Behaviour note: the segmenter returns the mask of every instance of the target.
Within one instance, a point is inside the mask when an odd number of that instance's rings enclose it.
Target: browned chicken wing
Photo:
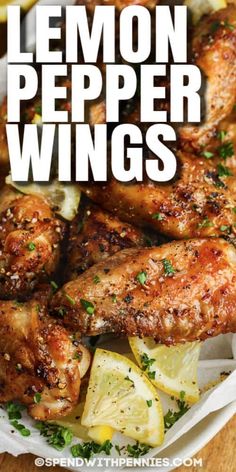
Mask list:
[[[64,224],[61,220],[56,219],[47,203],[41,198],[37,196],[23,196],[19,193],[12,202],[11,199],[11,192],[7,191],[1,195],[6,198],[5,204],[3,198],[0,207],[0,296],[6,298],[11,298],[28,295],[38,283],[46,280],[54,273],[59,261],[60,255],[60,243],[64,234]],[[17,195],[13,192],[13,196]]]
[[[140,230],[132,225],[122,222],[116,217],[91,203],[88,203],[81,206],[78,215],[75,217],[70,226],[69,241],[67,251],[67,268],[68,266],[67,276],[70,281],[93,265],[101,261],[119,251],[125,248],[147,246],[158,243],[158,237],[151,234],[145,234]]]
[[[83,364],[83,375],[88,367],[89,352],[78,343],[74,342],[65,329],[44,314],[37,302],[28,302],[23,304],[13,301],[7,301],[0,304],[0,398],[0,402],[6,402],[12,400],[17,400],[28,406],[28,411],[34,418],[44,420],[53,419],[69,413],[78,400],[80,388],[80,365]]]
[[[176,239],[231,234],[234,238],[236,218],[236,180],[233,169],[228,173],[227,162],[217,156],[213,159],[209,159],[178,152],[179,162],[178,171],[175,181],[168,184],[160,184],[151,182],[123,184],[113,179],[104,186],[92,185],[82,188],[88,197],[95,201],[106,209],[111,211],[125,221],[134,222],[139,225],[147,225],[166,235]]]
[[[223,333],[236,331],[236,251],[234,246],[223,240],[212,238],[168,243],[158,248],[128,249],[120,252],[91,268],[75,280],[68,283],[55,295],[52,304],[52,309],[63,314],[63,323],[74,329],[90,335],[109,332],[134,336],[152,336],[162,343],[170,344],[208,338]],[[94,277],[99,277],[99,283],[94,284]]]
[[[195,28],[192,46],[194,62],[199,66],[206,78],[206,90],[203,90],[204,94],[205,108],[204,116],[205,122],[199,126],[187,126],[180,129],[180,134],[183,144],[187,144],[195,149],[199,149],[209,141],[213,135],[219,122],[227,116],[232,110],[236,101],[236,5],[229,5],[227,8],[205,17],[200,21],[198,26]]]

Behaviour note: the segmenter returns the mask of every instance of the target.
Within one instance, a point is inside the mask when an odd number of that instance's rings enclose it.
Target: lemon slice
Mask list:
[[[47,184],[37,184],[33,183],[25,184],[19,184],[12,181],[11,175],[7,175],[5,182],[15,188],[21,192],[28,195],[36,195],[43,196],[48,202],[51,207],[55,208],[55,212],[67,220],[71,221],[77,213],[80,200],[81,193],[77,184],[63,184],[59,182],[55,179],[51,183]]]
[[[196,24],[203,15],[216,11],[220,9],[228,7],[227,6],[227,1],[225,0],[185,0],[184,4],[189,7],[192,12],[193,16],[193,22]]]
[[[142,368],[156,387],[165,392],[177,398],[181,398],[181,392],[185,391],[185,400],[192,403],[198,401],[199,397],[199,391],[197,379],[197,369],[201,343],[197,342],[187,343],[169,347],[164,345],[157,344],[153,338],[145,338],[141,339],[137,337],[129,338],[129,342],[133,353],[138,363]]]
[[[94,356],[84,410],[80,424],[89,428],[96,426],[109,426],[115,430],[140,442],[154,447],[159,445],[163,442],[164,436],[164,429],[162,407],[155,388],[150,382],[142,371],[130,360],[119,354],[101,349],[97,349]]]
[[[37,0],[14,0],[12,1],[0,0],[0,23],[8,21],[7,20],[7,6],[12,5],[20,5],[24,12],[26,12],[35,4]]]

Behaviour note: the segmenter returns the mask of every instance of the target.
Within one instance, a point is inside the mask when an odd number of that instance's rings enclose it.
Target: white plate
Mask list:
[[[192,457],[204,447],[225,425],[236,413],[236,402],[232,402],[232,403],[217,411],[209,415],[200,422],[188,432],[185,434],[173,444],[162,451],[158,456],[162,458],[168,457],[171,461],[176,457],[182,460]],[[168,472],[175,469],[175,466],[170,466],[168,467],[162,467],[158,468],[158,472]],[[147,471],[147,468],[140,468],[139,471]],[[204,469],[204,462],[203,464],[203,471]]]

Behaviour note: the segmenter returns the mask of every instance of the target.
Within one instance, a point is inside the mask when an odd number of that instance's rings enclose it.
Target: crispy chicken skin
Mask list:
[[[81,207],[79,212],[70,225],[69,238],[67,253],[67,279],[70,280],[77,278],[78,275],[86,270],[91,266],[101,261],[119,251],[126,248],[151,245],[155,242],[157,245],[158,239],[156,235],[144,234],[142,231],[130,224],[121,222],[117,217],[101,209],[97,206],[91,203],[85,203]]]
[[[37,419],[44,420],[53,419],[69,413],[78,400],[80,385],[80,366],[85,348],[80,349],[80,343],[74,343],[64,327],[59,325],[40,310],[38,303],[33,301],[22,304],[12,301],[7,301],[0,304],[0,387],[0,402],[6,402],[12,400],[17,400],[26,405],[31,416]],[[36,393],[41,395],[39,403],[33,401]]]
[[[236,203],[236,194],[235,175],[219,176],[222,171],[222,165],[227,165],[218,158],[214,159],[207,159],[203,157],[196,157],[190,154],[178,152],[179,162],[178,171],[175,181],[168,184],[160,184],[151,182],[123,184],[113,179],[104,186],[92,185],[82,188],[87,196],[115,214],[125,221],[134,222],[139,225],[147,225],[163,234],[176,239],[199,237],[205,237],[217,235],[224,235],[223,226],[227,226],[227,233],[235,234],[236,215],[235,211]]]
[[[101,5],[108,5],[115,6],[118,10],[122,10],[125,7],[135,5],[140,5],[151,9],[153,8],[159,3],[158,0],[87,0],[86,5],[87,9],[91,12],[93,12],[95,7]],[[77,0],[76,4],[79,5],[84,5],[85,3],[85,2],[81,0]]]
[[[230,114],[235,104],[236,98],[236,5],[229,5],[227,8],[205,17],[200,20],[199,24],[194,30],[194,34],[192,46],[193,52],[193,60],[200,68],[206,79],[206,86],[204,90],[204,116],[205,122],[198,126],[186,126],[179,130],[182,144],[198,149],[209,141],[213,135],[220,121]]]
[[[157,248],[126,249],[91,268],[75,280],[68,283],[55,295],[51,305],[54,312],[62,310],[64,314],[63,322],[71,328],[79,330],[84,334],[93,335],[109,332],[131,336],[154,336],[160,343],[170,344],[205,339],[222,333],[235,332],[236,328],[235,314],[236,296],[236,251],[233,245],[221,239],[212,238],[169,243]],[[97,285],[93,283],[95,275],[101,280]]]
[[[13,298],[28,295],[38,283],[44,281],[53,274],[58,264],[60,256],[60,243],[64,234],[64,223],[55,218],[49,206],[41,197],[35,196],[23,196],[17,193],[17,198],[12,202],[9,193],[5,192],[6,202],[7,206],[1,201],[0,226],[0,297],[5,298]]]

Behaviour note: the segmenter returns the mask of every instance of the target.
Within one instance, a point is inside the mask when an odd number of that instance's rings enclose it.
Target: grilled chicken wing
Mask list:
[[[106,209],[111,211],[125,221],[134,222],[139,225],[147,225],[166,235],[176,239],[211,236],[216,235],[225,235],[221,227],[226,227],[227,233],[235,234],[236,212],[236,178],[232,169],[228,176],[226,162],[218,157],[214,159],[208,159],[178,152],[179,162],[178,171],[175,181],[168,184],[159,184],[151,182],[123,184],[113,179],[104,186],[92,185],[82,188],[87,196]]]
[[[32,301],[22,304],[12,301],[1,302],[0,309],[0,393],[0,402],[6,402],[12,400],[17,400],[28,406],[28,411],[34,418],[44,420],[53,419],[68,414],[78,400],[80,387],[80,365],[82,364],[83,375],[88,367],[89,352],[78,343],[73,343],[71,338],[65,329],[46,316],[37,303]],[[39,400],[35,401],[35,393],[39,394]]]
[[[86,6],[90,12],[93,12],[95,7],[99,5],[108,5],[115,6],[118,10],[122,10],[125,7],[135,5],[139,5],[143,6],[147,8],[153,8],[158,4],[158,0],[87,0],[86,2]],[[77,0],[76,4],[79,5],[81,4],[84,5],[84,1],[80,0]]]
[[[63,323],[88,335],[110,332],[132,336],[152,336],[162,343],[171,344],[197,340],[236,330],[236,252],[235,247],[223,239],[193,240],[169,243],[157,248],[129,249],[120,252],[91,268],[75,280],[68,283],[55,295],[52,304],[53,311],[64,313]],[[96,276],[101,280],[98,284],[93,284]]]
[[[75,279],[78,275],[86,270],[91,266],[103,260],[109,256],[125,248],[147,246],[158,243],[158,236],[149,233],[145,234],[140,230],[130,224],[124,223],[110,213],[104,211],[92,203],[88,203],[81,207],[79,212],[70,225],[69,242],[67,252],[67,268],[68,266],[67,276],[69,280]]]
[[[13,196],[17,195],[14,200],[11,200],[11,192],[5,191],[2,195],[0,219],[0,296],[6,298],[14,298],[17,296],[25,296],[35,287],[37,283],[45,280],[54,273],[58,263],[60,255],[60,243],[63,237],[64,231],[64,223],[55,218],[48,204],[41,198],[37,196],[24,196],[17,194],[13,191]]]
[[[199,24],[195,29],[192,46],[193,52],[193,60],[199,66],[206,78],[206,90],[203,90],[204,94],[205,108],[204,116],[205,122],[198,126],[186,126],[179,130],[181,139],[184,145],[188,144],[195,149],[199,149],[209,141],[213,135],[219,122],[227,116],[232,110],[235,104],[236,98],[236,5],[230,5],[225,9],[221,10],[202,19]]]

